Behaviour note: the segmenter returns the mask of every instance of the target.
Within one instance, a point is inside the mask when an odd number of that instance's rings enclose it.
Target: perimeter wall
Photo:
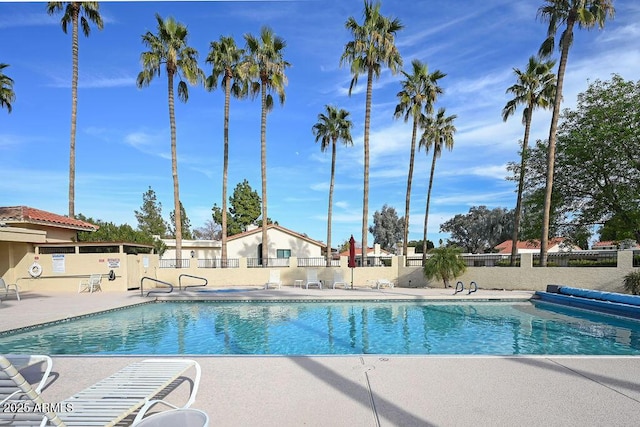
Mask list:
[[[353,282],[355,287],[371,286],[379,279],[388,279],[400,287],[443,287],[442,281],[425,281],[421,266],[405,266],[404,256],[392,257],[386,266],[348,268],[348,257],[343,257],[332,267],[323,266],[323,260],[314,258],[319,266],[305,267],[299,265],[309,265],[309,259],[288,258],[288,263],[277,267],[248,267],[248,258],[240,258],[234,267],[224,268],[207,268],[202,265],[212,265],[196,259],[183,263],[183,268],[168,267],[162,268],[163,262],[154,254],[135,255],[119,254],[67,254],[63,256],[52,254],[34,254],[22,247],[17,247],[9,253],[6,247],[0,246],[0,274],[7,283],[17,283],[22,292],[49,292],[54,291],[77,292],[79,281],[88,278],[90,274],[101,273],[103,277],[102,290],[121,292],[137,289],[143,277],[149,277],[170,283],[177,287],[180,275],[203,277],[208,280],[208,287],[223,288],[238,286],[263,286],[268,281],[271,269],[279,269],[282,285],[291,287],[295,280],[305,280],[307,269],[312,268],[318,270],[318,278],[329,288],[333,282],[335,273],[340,273],[347,283]],[[519,267],[488,266],[484,267],[468,267],[464,275],[455,280],[463,281],[466,288],[471,281],[477,282],[478,288],[514,290],[545,290],[548,283],[615,292],[623,292],[623,281],[626,274],[637,269],[633,267],[633,251],[617,251],[617,266],[607,267],[533,267],[533,254],[522,254]],[[42,274],[36,278],[30,277],[29,269],[33,262],[38,262],[42,269]],[[194,285],[202,281],[183,276],[182,285]],[[1,261],[10,255],[13,260],[9,265]],[[109,281],[107,277],[112,269],[116,280]]]

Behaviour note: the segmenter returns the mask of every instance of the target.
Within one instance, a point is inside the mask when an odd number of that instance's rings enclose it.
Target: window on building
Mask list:
[[[291,250],[289,249],[277,249],[277,258],[290,258],[291,256]]]

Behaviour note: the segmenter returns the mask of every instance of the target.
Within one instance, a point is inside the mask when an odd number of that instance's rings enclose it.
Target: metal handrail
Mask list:
[[[207,286],[208,282],[207,278],[186,274],[180,274],[178,278],[179,284],[179,290],[182,291],[182,285],[181,283],[182,277],[186,277],[202,280],[205,282],[202,284],[192,285],[186,286],[184,287],[185,291],[187,288],[194,287],[202,287]]]
[[[174,287],[171,283],[159,280],[159,279],[154,278],[146,276],[141,278],[140,285],[141,296],[144,296],[143,285],[144,280],[146,279],[155,282],[163,284],[168,286],[170,290],[158,290],[155,288],[152,290],[148,291],[146,296],[148,297],[150,293],[170,293],[173,291]]]

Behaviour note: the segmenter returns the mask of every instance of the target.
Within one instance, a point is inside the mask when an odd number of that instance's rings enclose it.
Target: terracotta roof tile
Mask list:
[[[63,228],[87,231],[94,231],[98,229],[98,226],[72,218],[33,208],[26,206],[15,206],[11,207],[0,207],[0,221],[10,224],[16,224],[23,223],[48,225],[57,226]]]
[[[540,240],[534,240],[532,241],[517,241],[517,249],[540,249]],[[510,254],[512,249],[513,240],[506,240],[495,247],[495,249],[498,249],[500,254]],[[558,237],[550,239],[549,238],[548,247],[549,248],[553,247],[563,242],[565,238]]]

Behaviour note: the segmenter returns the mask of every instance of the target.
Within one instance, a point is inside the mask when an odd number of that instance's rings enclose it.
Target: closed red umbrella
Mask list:
[[[355,253],[356,247],[354,236],[352,234],[351,237],[349,241],[349,252],[348,267],[352,269],[351,272],[351,289],[353,289],[353,270],[356,266],[356,257]]]
[[[348,267],[351,268],[355,268],[356,266],[356,256],[355,254],[356,248],[355,240],[352,234],[351,237],[349,241],[349,254]]]

